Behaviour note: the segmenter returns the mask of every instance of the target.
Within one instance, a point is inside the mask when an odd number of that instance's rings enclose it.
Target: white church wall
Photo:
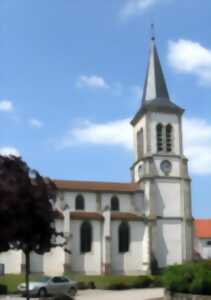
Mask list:
[[[139,212],[144,213],[145,209],[144,198],[144,193],[142,192],[136,192],[135,194],[134,192],[133,198],[133,202],[135,210],[135,212]]]
[[[159,220],[158,219],[157,226],[155,232],[154,241],[153,239],[154,244],[153,248],[155,249],[155,255],[159,265],[160,268],[170,265],[182,263],[182,226],[181,221],[177,220],[163,219]]]
[[[62,247],[56,247],[51,249],[51,251],[46,253],[42,256],[35,254],[34,253],[33,260],[33,265],[32,265],[34,272],[45,272],[43,273],[51,275],[56,275],[63,274],[64,270],[65,258],[64,248]],[[57,218],[55,226],[57,232],[63,232],[64,228],[64,221]],[[64,241],[62,237],[58,237],[53,241],[58,244],[63,243]],[[41,269],[43,270],[39,271],[39,268],[43,268]]]
[[[71,270],[74,272],[79,272],[91,274],[100,274],[101,272],[101,259],[102,233],[102,229],[101,222],[97,221],[90,221],[90,222],[92,226],[92,234],[93,240],[91,252],[87,253],[84,254],[80,252],[80,227],[83,221],[81,220],[71,220],[70,224],[72,235],[72,240],[71,251],[72,252],[71,259]]]
[[[120,211],[125,212],[129,212],[134,211],[134,209],[132,205],[132,195],[127,193],[123,194],[125,193],[102,193],[101,196],[101,206],[103,211],[106,207],[111,207],[111,199],[114,195],[118,197],[119,201],[119,205]]]
[[[4,252],[0,254],[0,263],[3,264],[4,264],[5,270],[5,274],[17,274],[21,273],[22,255],[22,251],[18,250],[9,250],[11,251]]]
[[[56,248],[51,249],[51,251],[44,254],[43,259],[43,272],[48,275],[62,275],[64,271],[65,256],[64,249],[60,247],[56,247]]]
[[[139,121],[134,128],[133,133],[134,148],[132,149],[134,149],[135,157],[135,161],[139,160],[138,159],[137,142],[137,135],[140,130],[143,129],[143,139],[145,142],[143,146],[144,154],[148,153],[147,152],[147,143],[146,143],[148,136],[147,137],[146,123],[147,125],[146,120],[146,116],[143,116]]]
[[[145,225],[141,222],[129,222],[130,230],[130,248],[128,253],[123,254],[119,253],[118,244],[118,229],[121,221],[112,221],[111,228],[111,235],[112,239],[111,248],[111,268],[113,273],[136,274],[140,274],[142,265],[143,249],[142,244],[144,232]]]
[[[42,273],[44,271],[43,260],[43,255],[40,255],[33,252],[33,253],[30,254],[30,269],[32,273]]]
[[[80,194],[81,195],[84,197],[85,209],[85,211],[95,211],[97,210],[96,193],[88,192],[75,192],[63,191],[63,200],[60,200],[61,204],[60,205],[61,208],[65,206],[66,204],[69,206],[70,210],[75,211],[75,202],[76,196]]]
[[[172,181],[162,180],[163,181],[156,180],[155,182],[154,191],[155,195],[154,199],[156,208],[156,214],[159,216],[173,217],[177,217],[181,216],[181,201],[180,203],[181,195],[181,187],[180,182],[176,181],[175,182],[171,180]]]
[[[207,259],[211,258],[211,237],[209,238],[195,238],[195,247],[196,251],[200,254],[203,259]]]
[[[154,153],[152,154],[157,153],[157,145],[156,128],[157,124],[161,123],[166,126],[167,124],[171,124],[173,127],[173,153],[177,155],[179,155],[181,154],[180,143],[179,136],[180,138],[180,125],[179,118],[178,116],[174,114],[160,113],[152,113],[151,116],[151,152]]]

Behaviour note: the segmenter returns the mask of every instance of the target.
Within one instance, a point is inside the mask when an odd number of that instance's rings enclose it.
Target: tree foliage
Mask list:
[[[43,178],[37,171],[32,171],[22,159],[17,157],[12,156],[8,157],[0,156],[0,241],[0,252],[6,251],[10,249],[20,249],[27,253],[34,251],[39,254],[42,254],[50,250],[53,244],[52,241],[52,237],[57,235],[54,225],[54,213],[52,204],[56,196],[56,188],[53,182]]]

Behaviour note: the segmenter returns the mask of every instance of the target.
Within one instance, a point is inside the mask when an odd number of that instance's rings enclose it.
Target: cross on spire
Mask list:
[[[151,40],[155,40],[155,27],[153,22],[151,25]]]

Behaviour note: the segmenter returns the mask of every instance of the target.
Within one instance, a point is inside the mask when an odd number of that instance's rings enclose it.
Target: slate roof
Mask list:
[[[132,125],[135,125],[142,115],[144,113],[147,111],[163,112],[174,113],[182,114],[185,110],[173,103],[170,99],[169,94],[164,76],[161,65],[156,46],[154,37],[151,39],[150,48],[149,59],[143,94],[141,107],[131,122]]]

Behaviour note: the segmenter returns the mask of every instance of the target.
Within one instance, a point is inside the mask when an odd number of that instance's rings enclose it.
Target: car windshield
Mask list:
[[[47,276],[44,276],[42,277],[37,280],[38,282],[42,282],[42,283],[46,282],[51,278]]]

